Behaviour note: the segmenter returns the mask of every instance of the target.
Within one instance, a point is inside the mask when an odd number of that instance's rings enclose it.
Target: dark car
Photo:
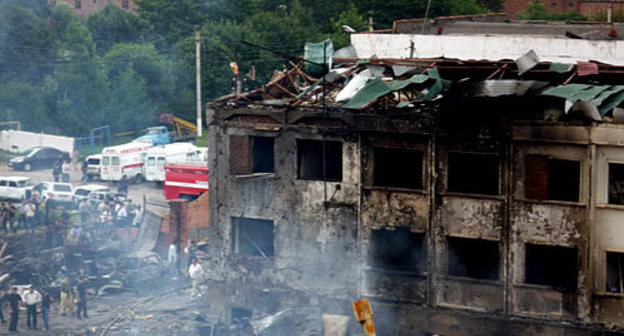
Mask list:
[[[8,166],[14,168],[12,169],[29,171],[35,169],[52,168],[55,162],[60,159],[65,160],[69,160],[69,153],[50,147],[33,147],[19,156],[12,159],[8,162]]]

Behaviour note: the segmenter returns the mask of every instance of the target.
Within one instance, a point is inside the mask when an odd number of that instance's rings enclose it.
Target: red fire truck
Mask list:
[[[165,180],[163,184],[163,191],[166,199],[169,200],[179,198],[192,200],[197,198],[203,193],[209,190],[208,170],[207,163],[184,163],[182,164],[171,164],[165,166]]]

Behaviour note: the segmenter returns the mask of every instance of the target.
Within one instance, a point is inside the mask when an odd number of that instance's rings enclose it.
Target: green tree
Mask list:
[[[333,30],[332,39],[336,48],[339,48],[350,44],[350,34],[344,31],[343,24],[352,28],[357,31],[362,31],[366,30],[365,19],[362,15],[358,14],[358,10],[354,4],[350,2],[347,9],[341,13],[336,21],[332,20],[332,26]]]
[[[87,26],[92,35],[98,50],[101,54],[105,53],[111,49],[114,44],[121,43],[137,42],[141,36],[141,28],[140,21],[138,17],[125,11],[110,2],[104,9],[93,14],[87,19]]]
[[[138,11],[140,19],[144,20],[151,36],[163,39],[157,45],[158,47],[171,45],[183,38],[192,37],[195,26],[205,24],[206,17],[205,12],[206,2],[194,0],[137,0],[139,6]]]
[[[41,90],[38,86],[25,82],[13,80],[0,84],[0,120],[5,121],[13,121],[18,120],[22,122],[22,127],[26,130],[39,131],[46,128],[47,125],[51,125],[48,115],[48,107],[45,101]]]
[[[112,86],[110,92],[102,109],[101,113],[107,116],[109,123],[114,130],[131,130],[144,128],[154,124],[157,120],[156,109],[154,105],[150,103],[147,88],[146,81],[134,71],[130,69],[129,70],[119,73],[117,77],[111,78]]]
[[[0,4],[0,70],[0,79],[5,80],[16,79],[30,81],[40,80],[51,69],[47,66],[54,52],[51,36],[45,28],[45,21],[28,8],[12,4]]]

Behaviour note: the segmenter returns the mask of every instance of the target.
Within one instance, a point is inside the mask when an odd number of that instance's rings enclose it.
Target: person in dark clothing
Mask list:
[[[11,309],[11,318],[9,326],[9,332],[17,332],[18,316],[19,312],[18,307],[19,309],[19,304],[22,300],[19,294],[17,294],[17,287],[13,287],[11,293],[7,294],[3,297],[3,301],[9,302]]]
[[[6,324],[6,321],[4,317],[3,311],[5,300],[3,295],[1,298],[0,296],[0,320],[2,324]]]
[[[53,301],[53,299],[47,291],[48,290],[44,288],[41,293],[42,295],[42,301],[41,305],[43,318],[44,326],[44,330],[47,331],[49,330],[49,312],[51,304]]]
[[[79,283],[77,286],[77,316],[80,320],[81,316],[81,312],[83,312],[83,314],[82,314],[84,318],[88,318],[87,309],[87,295],[86,291],[87,287],[87,279],[83,277],[84,278],[81,278]]]
[[[122,194],[127,197],[129,181],[126,175],[123,175],[121,179],[118,183],[118,193]]]
[[[61,160],[57,160],[54,164],[52,173],[53,173],[54,180],[55,182],[59,182],[59,178],[62,172],[62,164]]]
[[[187,247],[185,252],[188,254],[188,263],[186,269],[187,271],[195,258],[196,260],[197,254],[197,252],[198,248],[195,241],[191,241],[190,245]]]

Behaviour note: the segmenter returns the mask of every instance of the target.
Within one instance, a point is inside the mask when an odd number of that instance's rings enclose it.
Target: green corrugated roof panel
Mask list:
[[[566,73],[572,70],[574,65],[570,64],[556,63],[552,63],[550,66],[550,70],[554,72],[561,73]]]
[[[353,98],[343,105],[344,108],[359,109],[366,107],[377,99],[394,91],[400,90],[412,84],[423,84],[432,77],[424,75],[416,74],[406,80],[397,80],[389,82],[386,82],[379,78],[374,79],[368,82]],[[441,81],[437,80],[436,83]],[[441,91],[441,89],[437,92]]]
[[[601,115],[602,116],[603,116],[614,108],[621,104],[624,100],[624,86],[616,86],[621,88],[621,90],[617,93],[612,95],[604,101],[603,101],[599,107],[599,111]]]
[[[359,109],[366,107],[380,97],[385,95],[393,91],[391,86],[380,78],[376,78],[368,82],[353,98],[343,105],[344,108]]]
[[[550,88],[544,91],[541,95],[554,96],[567,99],[573,101],[574,96],[580,91],[587,89],[591,87],[591,85],[581,84],[571,84],[565,85]]]

